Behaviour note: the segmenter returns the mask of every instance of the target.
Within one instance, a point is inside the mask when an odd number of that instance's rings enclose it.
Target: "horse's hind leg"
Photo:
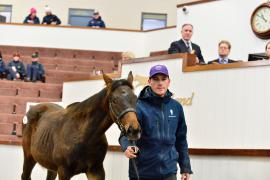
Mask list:
[[[26,126],[23,131],[23,145],[24,159],[23,168],[23,172],[21,176],[21,179],[24,180],[31,180],[31,174],[32,170],[34,167],[36,163],[36,162],[33,157],[31,153],[31,139],[32,131],[30,125],[26,125]]]
[[[89,180],[105,180],[105,172],[102,164],[98,166],[96,166],[88,170],[86,174],[88,179]]]
[[[47,176],[46,180],[55,180],[57,176],[57,172],[50,170],[47,171]]]
[[[31,180],[31,174],[32,170],[34,167],[36,163],[36,162],[33,158],[32,156],[24,156],[23,172],[21,176],[21,180]]]

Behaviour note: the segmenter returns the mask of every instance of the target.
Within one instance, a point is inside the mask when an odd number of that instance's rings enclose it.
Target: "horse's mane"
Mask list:
[[[104,102],[104,98],[109,98],[106,96],[109,96],[111,92],[112,92],[116,89],[121,86],[127,86],[133,89],[133,87],[131,83],[125,79],[121,79],[119,80],[114,80],[110,86],[108,87],[103,88],[100,92],[97,93],[85,100],[81,102],[76,102],[71,104],[67,106],[66,111],[71,115],[75,116],[80,115],[84,116],[88,114],[95,109],[99,107],[102,102]],[[86,109],[84,108],[87,108],[86,112],[85,110],[84,111],[81,109]],[[106,102],[106,99],[105,100]]]

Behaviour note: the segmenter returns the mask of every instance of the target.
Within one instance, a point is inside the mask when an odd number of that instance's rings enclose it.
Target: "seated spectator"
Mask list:
[[[10,80],[23,80],[26,74],[25,71],[25,67],[23,63],[19,60],[20,58],[20,54],[18,53],[14,53],[13,56],[13,60],[10,61],[7,66],[8,66],[8,72],[7,79]]]
[[[58,25],[61,24],[61,21],[56,15],[52,14],[52,12],[50,8],[51,7],[46,6],[45,9],[46,16],[44,16],[42,23],[42,24],[46,24],[50,25],[50,24],[54,25]]]
[[[31,8],[30,10],[30,14],[26,17],[23,23],[34,24],[40,24],[40,20],[39,19],[36,15],[37,11],[35,8]]]
[[[266,59],[270,60],[270,40],[266,45],[265,49],[265,53],[268,58]]]
[[[6,69],[5,62],[3,60],[1,52],[0,53],[0,77],[1,79],[5,77],[6,75]]]
[[[39,58],[39,54],[36,52],[37,53],[33,53],[31,57],[32,57],[32,63],[27,65],[27,74],[26,81],[28,82],[33,81],[31,82],[42,81],[44,82],[45,77],[45,73],[44,68],[42,64],[38,62]]]
[[[89,21],[88,25],[89,27],[98,28],[105,28],[105,24],[100,15],[98,11],[95,11],[91,20]]]
[[[181,32],[181,36],[182,36],[180,40],[172,42],[168,50],[169,55],[170,54],[179,53],[189,53],[194,54],[197,56],[197,60],[196,63],[205,64],[200,47],[196,44],[192,42],[191,43],[191,39],[193,34],[193,25],[191,24],[183,24],[182,27]]]
[[[218,46],[218,50],[219,58],[212,61],[209,61],[208,64],[225,64],[237,62],[237,61],[232,60],[228,58],[230,52],[231,46],[230,42],[223,40],[219,42]]]
[[[135,57],[135,56],[132,52],[128,51],[127,51],[125,52],[124,52],[121,54],[122,60],[134,59]]]

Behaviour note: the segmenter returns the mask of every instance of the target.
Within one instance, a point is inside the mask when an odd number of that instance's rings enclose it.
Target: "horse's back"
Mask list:
[[[52,103],[40,103],[40,104],[33,106],[30,108],[26,115],[28,120],[28,122],[29,124],[34,123],[40,119],[45,113],[58,111],[63,109],[62,107],[56,104]]]

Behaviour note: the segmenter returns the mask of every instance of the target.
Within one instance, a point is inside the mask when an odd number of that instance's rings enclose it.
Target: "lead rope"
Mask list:
[[[137,180],[140,180],[139,176],[139,172],[136,164],[136,159],[134,158],[132,158],[131,161],[135,171],[137,178]],[[133,151],[135,152],[135,150],[136,146],[135,141],[130,141],[132,146],[133,149],[134,147]],[[136,153],[137,155],[137,152]]]

